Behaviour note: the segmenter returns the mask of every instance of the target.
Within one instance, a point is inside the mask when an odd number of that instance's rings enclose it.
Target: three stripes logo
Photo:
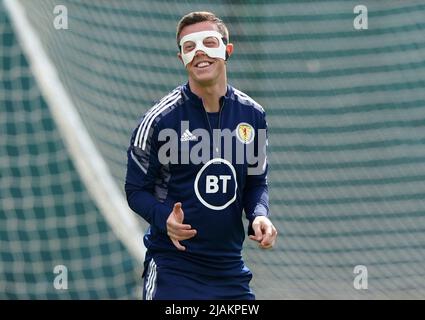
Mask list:
[[[191,133],[188,129],[186,129],[181,136],[180,141],[197,141],[197,137]]]
[[[140,125],[137,132],[135,137],[134,146],[141,148],[145,151],[147,140],[149,136],[149,131],[155,119],[159,115],[181,98],[181,93],[180,89],[176,89],[162,99],[147,112]]]
[[[156,290],[157,274],[157,267],[155,262],[152,258],[151,260],[148,269],[148,274],[146,275],[145,290],[145,299],[148,300],[152,300],[155,295]]]

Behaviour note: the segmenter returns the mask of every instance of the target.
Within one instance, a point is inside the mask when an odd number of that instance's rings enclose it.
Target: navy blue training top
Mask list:
[[[242,217],[243,211],[249,222],[248,234],[252,233],[251,225],[255,216],[269,216],[266,149],[267,141],[267,124],[264,109],[249,96],[229,85],[225,96],[220,99],[221,105],[220,112],[209,114],[205,111],[201,99],[192,92],[187,82],[172,91],[146,112],[133,132],[127,154],[128,158],[125,190],[129,207],[151,224],[143,240],[147,249],[145,265],[153,258],[159,268],[168,268],[176,271],[215,276],[236,276],[250,272],[243,262],[241,253],[245,235]],[[185,224],[189,224],[198,231],[195,237],[179,242],[186,247],[186,251],[179,251],[173,244],[167,234],[166,221],[176,202],[181,202]],[[225,138],[217,139],[210,131],[219,128],[233,137],[227,140],[227,147],[217,148],[220,141],[223,145]],[[255,155],[264,154],[263,158],[253,158],[246,154],[241,158],[235,155],[242,145],[242,151],[253,145]],[[253,174],[248,174],[253,167],[261,168]],[[260,141],[261,132],[265,133],[265,143]],[[230,144],[232,151],[226,154]],[[204,146],[209,139],[210,145]],[[256,163],[252,159],[259,159]],[[193,161],[195,153],[197,158]]]

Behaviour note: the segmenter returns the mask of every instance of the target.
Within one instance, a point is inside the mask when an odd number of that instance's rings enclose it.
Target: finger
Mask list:
[[[250,236],[250,238],[253,240],[260,241],[264,238],[263,237],[261,229],[261,225],[258,223],[254,224],[253,223],[252,227],[255,234],[254,236]]]
[[[255,238],[257,237],[253,235],[249,235],[249,239],[254,240],[252,241],[257,241],[258,242],[257,238]]]
[[[188,240],[194,237],[196,235],[183,236],[174,235],[170,236],[170,239],[179,241]]]
[[[181,208],[181,204],[182,203],[178,202],[174,204],[173,211],[172,211],[177,222],[182,223],[184,219],[184,214],[182,209]]]
[[[261,249],[271,249],[273,246],[273,244],[263,245],[260,243],[259,246]]]
[[[188,230],[192,229],[191,225],[178,223],[179,222],[170,221],[168,224],[168,228],[171,229],[178,231],[176,230]]]
[[[169,237],[173,239],[182,240],[190,239],[196,235],[196,230],[183,230],[185,231],[174,232],[172,231],[168,232]]]
[[[276,241],[277,233],[277,231],[274,226],[271,226],[270,230],[267,230],[265,238],[261,241],[260,246],[264,248],[269,248],[273,247]]]
[[[179,243],[180,242],[174,239],[171,239],[174,245],[177,249],[181,251],[185,251],[186,248]]]
[[[271,226],[267,226],[265,230],[263,238],[261,242],[262,245],[265,246],[266,246],[272,243],[273,239],[273,231]]]
[[[182,206],[181,202],[178,202],[174,204],[173,211],[177,211],[181,210],[181,204]]]
[[[269,238],[269,239],[264,240],[260,242],[260,244],[262,247],[266,247],[273,246],[274,242],[275,242],[273,238]]]

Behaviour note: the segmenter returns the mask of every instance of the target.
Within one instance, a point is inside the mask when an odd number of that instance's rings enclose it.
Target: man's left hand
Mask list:
[[[263,216],[257,216],[252,223],[252,227],[254,231],[255,235],[251,235],[248,237],[252,240],[259,242],[259,247],[264,249],[268,249],[273,247],[275,243],[277,235],[277,231],[272,223],[267,217]]]

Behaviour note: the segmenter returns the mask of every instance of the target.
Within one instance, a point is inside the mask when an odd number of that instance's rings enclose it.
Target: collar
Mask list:
[[[182,86],[182,89],[183,97],[190,102],[191,102],[192,105],[197,106],[202,106],[202,99],[190,90],[189,82],[188,82]],[[227,87],[225,95],[220,98],[220,102],[221,104],[224,98],[225,101],[230,99],[230,98],[233,93],[233,88],[228,83],[226,87]]]

